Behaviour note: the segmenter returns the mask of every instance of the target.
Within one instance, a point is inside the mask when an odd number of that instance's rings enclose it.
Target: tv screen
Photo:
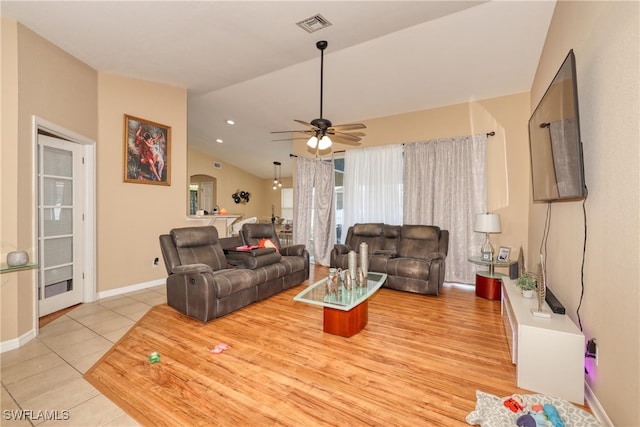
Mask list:
[[[583,157],[579,118],[575,60],[573,50],[571,50],[529,120],[529,132],[533,196],[535,202],[547,202],[577,200],[584,199],[587,194],[584,177]]]

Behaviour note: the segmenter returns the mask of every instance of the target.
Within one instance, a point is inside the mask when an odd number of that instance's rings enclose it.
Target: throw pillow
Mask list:
[[[261,248],[273,248],[277,251],[276,252],[280,253],[280,251],[276,244],[271,240],[266,238],[262,238],[264,239],[261,239],[258,245]]]

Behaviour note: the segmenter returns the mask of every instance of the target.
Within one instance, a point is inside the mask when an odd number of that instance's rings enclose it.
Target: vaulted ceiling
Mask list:
[[[183,87],[188,90],[188,142],[222,161],[269,179],[273,173],[273,161],[283,162],[282,176],[289,176],[292,142],[273,142],[272,130],[305,129],[292,120],[310,121],[319,116],[320,82],[320,55],[314,44],[319,40],[328,40],[324,61],[324,116],[336,124],[366,121],[373,118],[521,92],[529,91],[556,2],[552,1],[137,1],[1,1],[2,16],[15,19],[96,70]],[[295,23],[319,14],[332,24],[310,34]],[[225,120],[232,119],[236,124],[230,127]]]

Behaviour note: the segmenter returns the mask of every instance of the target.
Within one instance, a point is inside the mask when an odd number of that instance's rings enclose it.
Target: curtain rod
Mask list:
[[[491,131],[486,133],[486,136],[489,137],[495,136],[495,131]],[[336,153],[343,153],[347,150],[340,150],[336,151],[333,151],[334,155]],[[289,154],[290,158],[293,157],[297,158],[298,156],[293,154]],[[404,143],[401,145],[405,145]]]

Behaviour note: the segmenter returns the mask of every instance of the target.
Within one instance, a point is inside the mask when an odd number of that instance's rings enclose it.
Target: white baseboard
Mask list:
[[[1,342],[0,343],[0,353],[4,353],[4,352],[16,349],[24,345],[28,342],[35,338],[36,334],[34,328],[21,336],[17,338]]]
[[[97,298],[100,299],[111,297],[127,293],[145,289],[157,286],[166,284],[166,279],[158,279],[151,281],[128,286],[118,288],[102,292],[98,292]]]
[[[614,427],[613,421],[611,421],[587,382],[585,380],[585,400],[592,412],[594,416],[603,426],[608,427]]]

